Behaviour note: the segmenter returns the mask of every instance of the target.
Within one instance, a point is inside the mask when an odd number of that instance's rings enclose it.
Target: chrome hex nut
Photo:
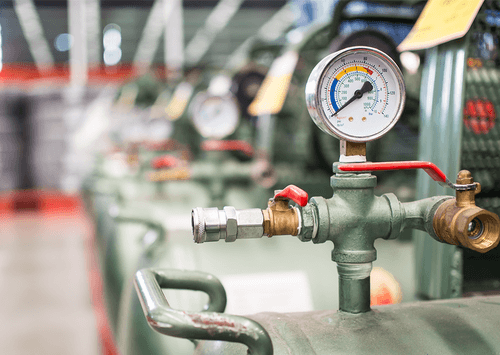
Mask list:
[[[302,241],[309,241],[313,239],[316,233],[315,213],[313,205],[309,204],[299,210],[301,218],[301,228],[299,238]]]
[[[226,221],[226,236],[225,241],[228,242],[233,242],[237,239],[238,230],[237,213],[235,208],[231,206],[225,206],[223,209],[225,213]]]
[[[264,219],[261,209],[247,209],[243,210],[236,210],[237,218],[238,230],[237,237],[238,239],[259,238],[263,237],[264,231],[263,225]]]

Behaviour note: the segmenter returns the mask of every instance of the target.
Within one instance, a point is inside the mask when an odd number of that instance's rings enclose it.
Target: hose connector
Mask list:
[[[435,214],[433,220],[433,228],[440,241],[455,245],[459,245],[482,253],[488,252],[499,244],[500,238],[500,218],[495,214],[476,206],[475,201],[475,195],[480,192],[481,188],[479,183],[475,183],[476,187],[474,190],[456,190],[456,199],[451,199],[446,201],[440,205]],[[457,184],[464,185],[474,183],[473,178],[470,172],[466,170],[459,171],[457,179]]]
[[[227,242],[232,242],[237,239],[260,238],[264,235],[263,222],[264,222],[262,209],[246,209],[238,210],[231,206],[226,206],[221,210],[214,208],[196,208],[192,210],[192,229],[195,243],[201,243],[223,239]]]
[[[255,209],[246,209],[238,210],[231,206],[225,206],[222,211],[215,208],[196,208],[192,210],[192,229],[195,243],[203,243],[209,241],[216,241],[223,239],[227,242],[231,242],[239,239],[260,238],[264,235],[270,236],[277,235],[291,235],[296,236],[300,233],[301,227],[301,216],[299,210],[295,207],[289,207],[289,201],[292,200],[303,207],[307,204],[308,196],[306,192],[293,185],[289,185],[284,189],[275,192],[275,196],[269,202],[267,210]]]

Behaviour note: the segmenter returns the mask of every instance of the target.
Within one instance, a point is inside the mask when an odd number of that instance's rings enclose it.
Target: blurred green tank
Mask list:
[[[500,176],[498,137],[498,128],[495,124],[496,114],[500,109],[500,62],[499,37],[500,33],[498,1],[487,1],[482,6],[468,34],[464,39],[451,42],[427,50],[421,90],[421,124],[419,160],[428,160],[446,167],[446,173],[450,174],[462,169],[470,170],[475,178],[481,182],[482,190],[477,196],[477,205],[500,214],[498,195],[498,180]],[[453,298],[484,293],[488,294],[500,291],[500,251],[497,247],[486,255],[454,246],[440,245],[423,238],[420,233],[416,233],[415,237],[418,289],[419,296],[425,299]],[[440,192],[441,188],[429,185],[423,177],[418,176],[418,196],[423,197]]]

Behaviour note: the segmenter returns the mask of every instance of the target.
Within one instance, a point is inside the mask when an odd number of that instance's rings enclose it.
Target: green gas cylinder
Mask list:
[[[135,286],[146,320],[153,329],[161,334],[196,341],[198,354],[225,353],[273,354],[382,353],[401,351],[412,353],[430,352],[451,353],[476,351],[494,354],[498,349],[498,297],[448,302],[423,303],[371,309],[371,265],[377,258],[376,239],[396,239],[404,229],[426,231],[427,237],[443,244],[457,245],[482,253],[489,252],[498,246],[500,239],[500,217],[475,205],[475,197],[481,190],[481,184],[476,182],[469,171],[460,171],[454,183],[433,163],[416,161],[369,163],[366,157],[366,142],[381,137],[393,127],[402,115],[405,101],[405,87],[401,71],[388,55],[374,48],[360,46],[341,50],[324,57],[313,70],[306,85],[307,108],[315,124],[324,132],[340,140],[340,160],[333,164],[333,174],[329,180],[334,193],[331,198],[316,196],[309,199],[306,192],[294,185],[275,191],[266,209],[204,208],[193,208],[191,224],[195,242],[200,243],[245,239],[249,246],[241,256],[235,250],[225,256],[228,261],[236,254],[238,261],[251,254],[251,243],[264,236],[289,240],[322,244],[328,241],[334,242],[330,258],[337,263],[339,311],[292,313],[265,313],[246,317],[224,313],[227,296],[222,283],[212,275],[193,271],[172,270],[168,262],[138,271],[135,277]],[[403,203],[392,193],[376,196],[377,178],[370,172],[422,169],[436,182],[455,191],[455,198],[445,195],[435,196]],[[209,297],[207,306],[200,312],[178,310],[170,305],[162,289],[185,289],[205,292]],[[313,255],[310,261],[298,249],[292,262],[305,263],[304,270],[328,270],[320,275],[330,278],[329,270],[320,266],[321,257]],[[288,255],[282,260],[273,255],[273,261],[291,267]],[[374,100],[375,95],[386,90],[387,100]],[[483,321],[490,327],[482,332]],[[237,347],[226,342],[244,344]],[[230,267],[240,266],[233,261]],[[464,342],[465,332],[470,337]],[[281,302],[294,298],[287,296]]]

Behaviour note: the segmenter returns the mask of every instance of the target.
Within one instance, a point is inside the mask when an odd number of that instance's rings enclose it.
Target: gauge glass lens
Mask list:
[[[148,139],[151,141],[162,141],[168,139],[172,135],[173,131],[173,122],[169,120],[162,118],[153,119],[148,122]]]
[[[239,110],[235,100],[230,96],[208,96],[195,108],[192,117],[195,127],[202,136],[207,138],[220,139],[232,134],[235,130],[239,121]]]
[[[315,94],[318,111],[324,127],[329,133],[346,140],[359,142],[373,140],[386,133],[397,121],[401,114],[405,98],[405,90],[401,72],[390,58],[382,52],[373,49],[367,50],[357,48],[336,52],[342,54],[333,57],[320,74]]]

